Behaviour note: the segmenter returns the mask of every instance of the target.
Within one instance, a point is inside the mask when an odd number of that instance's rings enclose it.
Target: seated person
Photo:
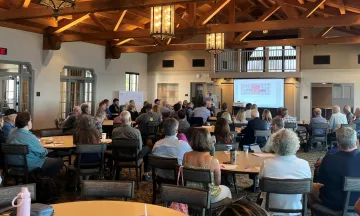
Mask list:
[[[2,130],[4,133],[4,134],[5,140],[12,129],[13,130],[15,127],[15,121],[17,114],[17,112],[13,109],[9,109],[5,111],[4,120],[4,125],[2,126]]]
[[[298,137],[296,133],[292,131],[288,130],[282,130],[275,134],[273,141],[273,149],[277,157],[267,159],[261,164],[259,175],[259,179],[265,178],[288,179],[300,179],[311,178],[311,172],[310,167],[308,162],[302,159],[296,157],[296,153],[300,146],[300,142]],[[295,195],[291,194],[270,194],[269,206],[270,208],[285,209],[302,209],[302,194]],[[260,198],[263,198],[262,207],[265,207],[266,197],[266,193],[262,193]],[[271,215],[284,215],[281,213],[274,213]]]
[[[266,212],[266,210],[262,208],[257,204],[255,202],[251,202],[243,200],[239,200],[227,206],[217,215],[220,216],[266,216],[270,215]]]
[[[174,110],[172,111],[171,112],[169,116],[169,118],[173,118],[178,119],[178,111],[181,110],[182,106],[181,104],[177,103],[175,104],[174,105]]]
[[[268,129],[272,128],[271,127],[272,119],[272,115],[270,111],[266,109],[265,108],[262,114],[262,120],[266,121],[268,124]]]
[[[210,115],[211,117],[215,116],[215,107],[213,106],[212,105],[211,101],[206,101],[206,108],[210,111]]]
[[[327,123],[327,120],[324,118],[323,118],[321,114],[322,112],[320,108],[316,108],[315,107],[314,112],[315,117],[311,119],[309,127],[310,129],[310,133],[312,133],[312,131],[311,129],[313,124],[316,124]],[[317,135],[324,135],[326,133],[326,129],[315,129],[314,132]]]
[[[109,111],[112,113],[110,114],[114,114],[116,115],[120,113],[119,102],[120,101],[116,98],[114,99],[113,100],[113,104],[109,106]]]
[[[62,124],[61,128],[62,128],[64,136],[65,135],[71,135],[73,134],[77,124],[77,116],[81,114],[81,110],[79,106],[74,106],[73,111],[69,115],[64,121]]]
[[[162,103],[162,106],[160,112],[161,110],[162,115],[165,115],[163,114],[168,115],[172,110],[169,108],[168,107],[169,105],[167,101],[164,100]]]
[[[327,154],[323,159],[320,166],[318,174],[318,179],[319,183],[313,183],[312,199],[315,202],[317,202],[334,211],[341,211],[343,207],[346,194],[343,192],[343,186],[344,176],[360,178],[360,169],[357,167],[360,162],[360,152],[357,148],[358,143],[357,140],[357,132],[347,126],[343,128],[339,128],[336,132],[336,137],[339,151],[334,154]],[[352,192],[350,198],[349,203],[350,207],[354,205],[356,201],[360,196],[360,192]]]
[[[149,102],[145,101],[143,103],[143,108],[141,109],[141,113],[139,114],[146,113],[146,107],[148,106]]]
[[[288,112],[287,108],[282,108],[282,110],[281,110],[284,122],[285,123],[297,123],[296,117],[293,117],[288,114]]]
[[[186,114],[184,109],[178,111],[178,120],[179,124],[178,133],[188,134],[187,133],[190,127],[190,125],[186,118]]]
[[[50,158],[45,156],[49,153],[41,144],[36,136],[30,131],[32,128],[32,120],[30,114],[27,112],[22,112],[17,114],[15,121],[15,129],[11,131],[6,140],[6,144],[23,145],[28,145],[29,154],[26,156],[28,164],[28,170],[32,171],[38,168],[41,168],[42,174],[49,177],[53,177],[58,174],[60,170],[63,166],[63,160],[60,158]],[[12,155],[8,157],[12,164],[22,161],[22,156]]]
[[[356,124],[356,129],[357,133],[360,133],[360,108],[356,108],[356,110],[354,114],[354,119],[349,123],[352,124]]]
[[[223,104],[222,102],[221,108],[221,112],[218,112],[216,116],[217,118],[221,118],[222,114],[226,112],[227,112],[228,108],[227,104],[225,101]]]
[[[102,125],[103,121],[107,119],[105,109],[106,111],[106,103],[103,101],[99,103],[99,107],[96,112],[96,114],[94,120],[95,118],[95,124],[100,133],[102,133],[103,129],[102,131]]]
[[[119,116],[121,124],[119,127],[115,128],[112,132],[112,139],[138,139],[140,142],[140,146],[139,150],[142,153],[144,162],[144,172],[143,179],[145,180],[149,180],[152,178],[149,176],[150,168],[148,165],[148,155],[151,149],[147,146],[143,146],[143,144],[141,134],[139,130],[131,127],[131,114],[127,111],[122,111]],[[120,173],[117,173],[117,178],[119,174]]]
[[[136,119],[139,115],[139,114],[136,109],[135,101],[133,100],[128,101],[130,102],[128,106],[127,111],[129,111],[131,115],[131,120],[133,121],[137,120]]]
[[[194,104],[191,102],[190,101],[187,105],[186,109],[185,107],[186,117],[189,122],[190,120],[191,115],[192,117],[193,107],[194,109]]]
[[[152,112],[152,104],[147,104],[145,108],[146,113],[141,113],[135,121],[138,126],[139,131],[140,129],[141,134],[146,136],[149,134],[149,130],[148,123],[151,122],[155,121],[160,123],[161,117],[156,113]]]
[[[90,115],[83,115],[79,117],[79,120],[77,126],[73,134],[73,142],[75,145],[88,144],[99,144],[101,135],[100,133],[95,126],[93,119]],[[81,158],[81,163],[89,163],[96,162],[100,160],[100,155],[95,153],[95,154],[89,153],[91,154],[83,154]]]
[[[194,109],[192,113],[192,117],[202,117],[203,121],[204,124],[208,119],[210,116],[210,112],[207,108],[207,102],[203,102],[203,106],[202,107],[198,107]]]
[[[154,113],[158,114],[160,117],[160,121],[164,120],[163,119],[163,118],[162,114],[160,110],[160,106],[156,104],[155,104],[152,109]]]
[[[213,182],[208,185],[210,190],[211,196],[211,203],[215,203],[220,201],[226,198],[233,198],[230,189],[226,186],[220,185],[221,181],[221,171],[219,161],[210,154],[214,147],[211,138],[210,134],[207,129],[203,128],[195,129],[190,141],[193,151],[184,154],[183,162],[183,166],[186,167],[196,169],[206,169],[211,171],[212,178]],[[187,182],[186,186],[196,188],[203,188],[203,185],[200,183]]]
[[[272,133],[267,140],[267,141],[263,149],[262,150],[269,153],[274,152],[273,147],[273,139],[279,131],[285,130],[284,129],[284,123],[283,119],[279,117],[274,117],[276,118],[272,119],[271,129]]]
[[[246,119],[251,119],[251,110],[252,104],[251,103],[247,103],[245,107],[246,113]]]
[[[353,114],[352,114],[350,106],[347,105],[343,107],[343,111],[346,116],[346,118],[349,124],[350,124],[351,120],[353,120]]]
[[[112,114],[109,108],[109,100],[107,99],[102,100],[106,103],[106,109],[105,110],[107,119],[112,119]]]
[[[268,130],[268,126],[267,122],[257,117],[258,111],[255,109],[253,109],[251,113],[251,118],[253,119],[249,121],[247,127],[242,130],[242,134],[244,134],[244,138],[242,139],[240,145],[242,150],[242,146],[244,145],[248,145],[256,143],[255,142],[255,138],[254,133],[255,135],[255,130]],[[261,148],[263,147],[266,141],[266,137],[258,137],[256,142],[260,147]]]
[[[332,116],[331,117],[329,123],[329,132],[327,136],[327,139],[328,145],[331,145],[331,141],[336,137],[336,133],[335,133],[337,129],[341,128],[341,125],[344,124],[348,124],[347,120],[345,115],[340,112],[340,107],[336,105],[333,108]]]
[[[3,116],[0,115],[0,148],[1,150],[1,144],[6,143],[6,139],[3,130],[2,132],[2,127],[4,123]],[[1,167],[3,167],[4,163],[4,159],[2,154],[0,150],[0,168]]]
[[[216,122],[214,133],[215,139],[216,137],[216,144],[229,144],[233,143],[234,135],[230,132],[230,128],[228,122],[223,118],[218,118]]]
[[[235,118],[234,123],[246,124],[249,122],[246,119],[246,111],[244,109],[240,109],[237,113],[236,117]]]
[[[183,157],[186,152],[192,151],[192,149],[188,143],[184,141],[178,139],[177,135],[178,129],[179,124],[177,120],[173,118],[168,118],[163,121],[164,126],[164,130],[165,138],[160,140],[156,142],[153,148],[152,153],[153,155],[161,157],[174,158],[178,158],[178,164],[181,165],[183,160]],[[166,170],[158,170],[157,173],[160,177],[172,179],[177,177],[173,177],[173,172]]]

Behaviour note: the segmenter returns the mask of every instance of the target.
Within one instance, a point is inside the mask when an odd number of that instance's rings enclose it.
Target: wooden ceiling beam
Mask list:
[[[286,0],[285,3],[286,4],[296,7],[302,10],[309,11],[316,7],[316,2],[311,2],[307,1],[305,4],[301,4],[296,0]],[[324,16],[337,16],[339,13],[337,8],[329,7],[323,9],[322,10],[318,10],[314,11],[315,13],[320,14]]]
[[[84,20],[89,18],[90,16],[90,14],[84,14],[86,15],[79,16],[76,18],[75,16],[73,20],[65,20],[65,19],[59,22],[59,27],[54,29],[52,32],[54,34],[59,34],[75,25],[82,22]]]
[[[117,22],[113,30],[114,31],[118,31],[119,27],[121,24],[123,20],[125,15],[126,15],[127,11],[128,10],[123,10],[125,11],[120,12],[119,19],[118,17]]]
[[[31,2],[31,0],[9,0],[12,5],[19,9],[20,8],[28,8]]]
[[[219,0],[212,9],[207,12],[195,22],[195,25],[204,25],[208,23],[216,14],[230,2],[230,0]]]
[[[337,0],[327,0],[325,3],[327,6],[336,8],[340,9],[342,6],[347,11],[355,13],[360,13],[360,4],[354,4],[354,2],[358,2],[359,1],[350,2],[348,1],[346,5],[340,4],[344,2],[340,2]],[[307,0],[310,2],[318,2],[315,0]]]
[[[34,27],[33,25],[28,25],[16,23],[8,22],[0,22],[0,26],[14,29],[26,31],[36,33],[43,34],[44,32],[45,31],[41,28]]]
[[[86,1],[77,3],[76,8],[66,8],[58,13],[60,16],[65,15],[83,14],[90,13],[110,11],[124,10],[132,8],[145,7],[149,7],[161,5],[183,4],[192,3],[198,3],[210,2],[213,0],[143,0],[139,2],[133,1],[129,1],[108,0],[106,1]],[[45,7],[40,8],[31,8],[15,9],[3,12],[0,15],[0,21],[12,20],[17,19],[27,19],[48,17],[52,17],[54,12],[50,9]]]
[[[326,3],[326,0],[320,0],[316,2],[312,7],[307,10],[303,16],[305,18],[307,18],[311,16],[320,6],[324,4],[325,1]]]
[[[183,28],[187,28],[189,26],[187,22],[175,12],[174,16],[175,20],[175,23],[176,27],[181,26]]]
[[[299,0],[297,1],[301,4],[304,4],[304,0]]]
[[[341,15],[342,13],[342,15],[346,14],[346,11],[345,6],[343,0],[337,0],[338,6],[339,4],[339,9]]]
[[[116,51],[121,53],[136,52],[148,53],[155,52],[172,51],[191,50],[205,50],[206,46],[205,44],[169,44],[171,45],[163,46],[156,46],[152,45],[146,46],[138,46],[134,47],[130,46],[126,47],[120,47],[116,48]]]
[[[262,16],[257,19],[257,22],[263,22],[265,21],[273,14],[278,10],[280,9],[280,5],[274,5],[274,6],[267,10]],[[244,40],[247,36],[251,34],[252,31],[245,31],[238,35],[234,40],[235,41],[240,41]],[[265,28],[261,30],[265,30],[267,28]]]
[[[53,18],[38,18],[36,19],[31,19],[30,21],[41,24],[47,26],[54,27],[58,27],[58,22],[55,22],[57,21]]]
[[[141,23],[131,19],[128,19],[124,17],[122,19],[122,23],[124,23],[135,26],[136,27],[138,27],[144,29],[145,27],[145,25]],[[113,21],[114,20],[119,20],[119,18],[115,15],[108,13],[97,13],[97,15],[111,20]]]
[[[229,13],[228,20],[229,24],[234,24],[236,21],[236,12],[235,10],[236,6],[236,2],[235,0],[231,0],[231,1],[228,5],[228,9]],[[228,39],[229,41],[233,41],[235,36],[235,34],[236,33],[232,32],[228,34]]]
[[[318,33],[318,34],[314,37],[319,38],[323,37],[333,29],[333,27],[327,27],[325,28]]]
[[[106,27],[105,26],[94,13],[92,13],[88,15],[90,16],[90,17],[93,22],[104,32],[108,31]]]
[[[191,3],[193,4],[189,4],[187,5],[188,15],[188,22],[189,26],[193,26],[195,25],[196,17],[196,3]]]
[[[147,19],[151,19],[150,13],[146,13],[140,10],[135,9],[131,9],[127,11],[130,13]]]

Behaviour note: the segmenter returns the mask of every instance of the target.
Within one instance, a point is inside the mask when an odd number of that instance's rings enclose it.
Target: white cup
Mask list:
[[[106,135],[106,133],[102,133],[102,140],[105,140],[106,138],[107,133]]]

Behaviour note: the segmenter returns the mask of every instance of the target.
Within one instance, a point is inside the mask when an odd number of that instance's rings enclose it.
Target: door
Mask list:
[[[222,103],[226,102],[228,106],[228,112],[231,113],[232,113],[232,107],[234,100],[234,88],[233,84],[221,84],[221,95]]]
[[[354,107],[354,84],[350,83],[335,83],[337,84],[333,84],[332,91],[332,104],[333,106],[337,105],[341,108],[347,105],[351,107],[352,111]]]

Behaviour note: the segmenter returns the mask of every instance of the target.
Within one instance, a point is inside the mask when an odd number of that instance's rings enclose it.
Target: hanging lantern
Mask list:
[[[217,54],[224,51],[224,33],[211,33],[206,35],[206,51],[211,52],[209,53]]]
[[[54,17],[56,20],[56,22],[59,15],[59,11],[64,9],[65,8],[70,8],[70,7],[74,8],[75,4],[75,0],[39,0],[38,3],[52,9],[54,12]]]
[[[151,10],[151,18],[150,35],[156,38],[163,40],[171,38],[173,38],[175,34],[174,33],[174,25],[175,27],[174,20],[175,6],[173,5],[168,5],[166,6],[162,6],[152,7]]]

